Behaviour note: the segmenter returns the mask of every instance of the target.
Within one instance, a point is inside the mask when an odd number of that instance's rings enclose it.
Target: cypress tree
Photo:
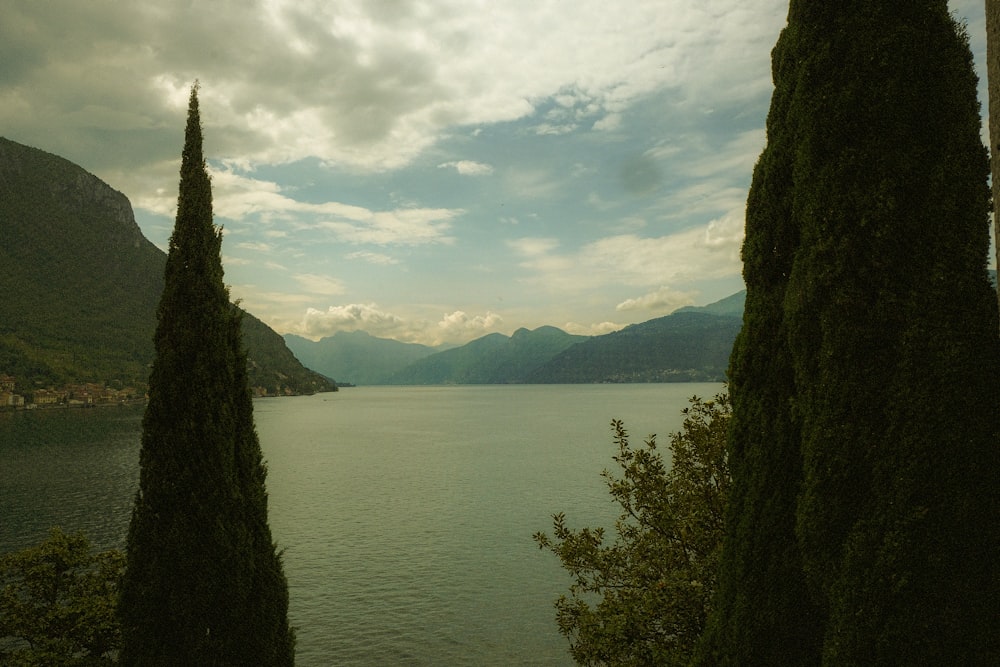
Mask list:
[[[127,566],[119,607],[123,630],[122,664],[145,665],[292,665],[295,641],[287,620],[287,585],[267,521],[266,471],[254,425],[244,349],[241,340],[239,311],[230,304],[221,263],[221,233],[213,224],[211,183],[205,166],[196,83],[191,92],[181,169],[177,217],[170,243],[155,339],[155,357],[149,381],[149,399],[143,423],[139,486],[128,535]]]
[[[775,88],[767,120],[767,144],[755,167],[747,204],[745,241],[742,251],[744,279],[747,289],[743,326],[735,342],[729,370],[729,388],[734,411],[727,445],[732,481],[727,510],[727,524],[714,607],[699,648],[698,665],[812,665],[818,663],[822,631],[820,613],[808,593],[795,531],[796,503],[802,479],[800,419],[792,408],[796,391],[783,304],[795,254],[799,246],[799,224],[793,214],[795,193],[793,168],[802,131],[793,111],[800,86],[798,66],[811,47],[791,19],[772,52],[772,69]]]
[[[810,128],[796,159],[796,208],[801,234],[785,302],[802,425],[804,480],[797,527],[806,573],[827,614],[823,660],[832,664],[994,664],[997,579],[991,575],[997,524],[998,365],[997,304],[986,271],[989,242],[988,158],[981,142],[975,74],[964,30],[951,17],[945,0],[860,2],[805,3],[800,18],[820,44],[802,73],[811,83],[800,107],[804,126]]]
[[[806,645],[820,650],[785,664],[1000,664],[994,627],[1000,583],[995,562],[998,544],[998,373],[1000,369],[997,305],[986,271],[989,238],[986,154],[980,140],[976,81],[965,33],[949,14],[946,0],[847,0],[837,3],[791,0],[788,24],[775,50],[775,87],[768,138],[749,197],[744,255],[748,294],[744,328],[732,359],[734,420],[730,443],[734,491],[718,601],[703,648],[730,663],[752,664],[740,657],[776,655],[789,632],[754,637],[754,615],[778,615],[768,623],[800,625]],[[776,579],[778,557],[802,569],[786,579]],[[791,498],[794,502],[794,531],[789,534]],[[796,597],[804,614],[794,616]]]

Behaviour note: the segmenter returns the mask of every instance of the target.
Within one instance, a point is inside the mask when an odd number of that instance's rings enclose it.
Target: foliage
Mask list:
[[[197,85],[191,93],[182,162],[177,217],[170,243],[155,339],[156,354],[149,384],[149,398],[143,423],[139,489],[128,534],[127,566],[119,608],[123,634],[122,663],[129,665],[291,665],[294,659],[294,635],[287,622],[288,587],[267,521],[266,470],[254,426],[247,357],[241,341],[241,313],[230,305],[221,262],[221,233],[213,224],[211,185],[203,157]]]
[[[68,535],[58,528],[52,528],[47,540],[36,546],[0,557],[0,662],[6,665],[77,666],[112,664],[121,641],[120,631],[115,612],[119,585],[125,563],[124,554],[115,550],[93,553],[89,542],[82,533]]]
[[[1000,581],[995,567],[983,564],[999,549],[1000,485],[996,485],[1000,356],[996,299],[985,270],[989,243],[987,171],[971,57],[964,31],[949,14],[945,0],[823,3],[791,0],[788,22],[773,53],[775,90],[768,119],[768,144],[756,167],[747,208],[747,230],[743,253],[747,298],[744,325],[730,363],[734,414],[729,446],[733,483],[717,600],[699,656],[701,664],[1000,664],[1000,642],[994,628]]]
[[[726,363],[741,323],[739,318],[731,315],[719,315],[706,310],[700,312],[683,311],[630,326],[616,332],[587,339],[561,352],[536,368],[525,380],[531,383],[720,381],[724,379]]]
[[[665,462],[652,435],[642,447],[633,447],[621,420],[611,422],[618,452],[614,457],[621,470],[620,478],[604,470],[610,494],[621,507],[614,543],[606,544],[604,528],[569,529],[562,513],[554,515],[554,538],[539,532],[533,536],[539,547],[553,552],[574,579],[568,594],[556,601],[558,630],[569,639],[571,655],[579,664],[686,665],[705,623],[715,585],[729,481],[725,444],[731,411],[728,395],[721,394],[706,402],[694,396],[686,410],[682,431],[671,435],[669,464]]]
[[[81,168],[57,156],[0,138],[0,273],[0,339],[7,351],[0,370],[18,376],[20,388],[27,390],[37,381],[46,385],[74,381],[120,382],[134,386],[144,382],[152,351],[149,342],[153,333],[156,298],[162,283],[163,253],[141,235],[126,197]]]
[[[56,387],[75,382],[99,382],[115,386],[145,386],[152,357],[157,304],[162,291],[165,254],[144,237],[134,220],[128,199],[82,168],[62,158],[0,137],[0,268],[0,373],[16,376],[19,394],[41,387]],[[332,385],[300,365],[287,350],[278,335],[250,316],[244,323],[252,360],[254,385],[291,387],[296,393],[332,390]]]
[[[260,320],[235,304],[233,308],[239,311],[234,315],[241,320],[242,337],[248,353],[249,380],[251,387],[263,389],[269,395],[281,395],[286,392],[307,394],[337,391],[337,385],[316,372],[303,366],[287,346],[283,338]]]
[[[795,183],[792,175],[801,137],[794,106],[801,87],[798,66],[814,48],[790,19],[771,54],[775,87],[767,120],[767,143],[753,171],[746,212],[746,233],[742,251],[744,281],[747,286],[743,323],[730,356],[729,385],[734,415],[728,443],[729,463],[733,478],[717,594],[696,663],[706,665],[812,665],[818,662],[822,628],[820,614],[807,589],[795,528],[795,511],[802,478],[800,424],[793,408],[796,389],[784,312],[788,282],[799,245],[800,225],[795,213]]]

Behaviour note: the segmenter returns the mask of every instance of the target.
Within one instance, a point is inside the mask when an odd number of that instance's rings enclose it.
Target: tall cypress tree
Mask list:
[[[747,291],[743,326],[735,343],[729,369],[729,388],[734,411],[727,448],[733,483],[729,495],[726,532],[714,608],[698,651],[699,665],[815,665],[819,659],[822,629],[818,607],[809,596],[795,532],[796,503],[802,480],[801,423],[793,407],[796,389],[784,312],[784,302],[794,257],[800,242],[799,222],[793,212],[795,197],[794,165],[802,130],[794,112],[801,87],[799,65],[812,48],[791,18],[771,54],[775,88],[767,121],[767,144],[755,167],[746,209],[746,234],[742,254]]]
[[[820,44],[803,72],[811,84],[800,108],[804,126],[810,128],[796,161],[796,215],[801,221],[801,235],[785,302],[803,431],[804,482],[797,527],[806,573],[827,614],[823,659],[834,664],[984,664],[991,652],[996,661],[995,617],[998,581],[991,572],[997,528],[998,367],[997,304],[986,271],[989,242],[988,161],[981,140],[975,75],[964,30],[950,16],[946,1],[860,1],[835,3],[805,2],[801,17]]]
[[[182,160],[176,224],[171,238],[155,338],[156,355],[149,382],[149,400],[143,422],[139,488],[128,535],[128,559],[119,612],[123,627],[122,664],[151,665],[292,665],[295,641],[287,620],[287,585],[267,521],[266,472],[254,425],[238,310],[230,304],[220,257],[221,233],[213,224],[211,185],[202,152],[202,136],[196,84],[191,92]]]
[[[806,639],[826,664],[995,664],[1000,661],[994,628],[1000,579],[997,575],[998,465],[1000,349],[996,300],[985,272],[989,241],[986,155],[980,141],[976,81],[964,32],[949,15],[946,0],[845,0],[838,3],[791,0],[788,24],[775,51],[775,81],[767,148],[758,166],[750,198],[744,252],[748,310],[733,361],[734,428],[730,437],[735,504],[723,559],[720,597],[704,648],[737,663],[745,655],[774,655],[788,635],[748,636],[754,625],[744,612],[779,615],[772,624],[798,624],[787,601],[801,595],[818,612],[820,636]],[[741,544],[749,530],[782,527],[769,558],[787,555],[804,573],[808,595],[802,595],[802,577],[764,578],[754,547]],[[789,498],[795,498],[793,539],[789,532]],[[816,627],[809,613],[802,627]]]

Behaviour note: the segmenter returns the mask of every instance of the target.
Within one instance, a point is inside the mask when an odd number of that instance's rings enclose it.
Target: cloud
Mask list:
[[[595,336],[603,335],[623,329],[627,325],[606,321],[587,325],[583,325],[573,322],[568,322],[561,328],[568,333],[576,335]]]
[[[614,285],[634,287],[652,287],[738,275],[741,269],[739,251],[743,233],[742,211],[732,211],[704,225],[659,237],[624,234],[602,238],[584,245],[575,251],[559,253],[557,244],[550,239],[521,239],[509,242],[509,246],[522,256],[521,266],[531,272],[527,280],[552,292],[578,293]]]
[[[340,331],[364,331],[376,337],[390,337],[400,340],[430,345],[449,343],[455,344],[464,343],[496,330],[503,320],[498,314],[488,311],[482,315],[470,315],[463,311],[455,311],[443,315],[439,321],[417,316],[408,317],[387,311],[375,303],[354,303],[340,306],[331,306],[324,310],[308,308],[301,320],[288,327],[290,331],[312,338],[328,336]]]
[[[237,248],[262,252],[269,252],[273,249],[269,244],[261,242],[241,242],[236,245]]]
[[[315,227],[333,232],[337,239],[352,244],[398,245],[413,246],[432,244],[452,244],[456,239],[447,233],[451,227],[451,220],[461,214],[461,210],[439,209],[401,209],[392,211],[375,212],[363,220],[330,220],[316,223]]]
[[[488,164],[466,160],[446,162],[438,165],[438,168],[454,168],[459,174],[475,176],[486,175],[492,174],[494,170],[493,166]]]
[[[402,318],[383,310],[375,303],[354,303],[341,306],[329,306],[325,311],[308,307],[296,330],[306,336],[315,337],[329,336],[338,331],[352,331],[363,330],[375,336],[393,335],[404,329],[406,324]]]
[[[446,315],[437,324],[440,334],[440,339],[444,341],[465,340],[479,337],[495,330],[503,321],[501,317],[495,313],[488,311],[485,315],[471,316],[463,311],[455,311]]]
[[[627,299],[616,306],[616,310],[620,312],[635,311],[654,311],[671,312],[680,307],[694,304],[694,293],[675,290],[666,285],[657,290],[636,298]]]
[[[392,265],[399,264],[399,260],[385,254],[372,252],[360,251],[349,253],[344,257],[349,260],[359,260],[367,262],[371,264],[380,265]]]
[[[279,222],[292,224],[300,231],[304,229],[322,229],[332,232],[337,240],[354,244],[371,243],[379,245],[416,246],[430,244],[451,244],[455,240],[449,233],[452,220],[465,212],[460,209],[406,207],[379,211],[360,206],[333,201],[315,203],[296,200],[275,182],[258,179],[237,172],[231,163],[210,169],[213,185],[213,209],[218,218],[238,222],[254,221],[250,228],[276,239],[289,237],[287,230],[263,230],[257,223],[269,224]],[[160,215],[173,216],[176,210],[176,197],[161,189],[154,195],[137,199],[136,206]],[[237,246],[245,249],[268,250],[270,244],[247,242]],[[243,229],[240,225],[228,225],[230,231]]]
[[[560,245],[558,239],[552,238],[524,237],[517,239],[508,240],[507,245],[521,255],[529,258],[534,257],[545,256]]]
[[[342,294],[346,291],[342,282],[338,279],[320,275],[304,273],[293,276],[305,292],[316,295],[337,295]]]
[[[0,121],[6,132],[37,140],[47,130],[50,149],[71,157],[93,152],[111,163],[150,164],[174,158],[188,87],[195,78],[202,79],[202,110],[211,155],[242,158],[258,164],[288,163],[312,155],[330,164],[375,171],[404,167],[458,126],[471,127],[525,119],[552,102],[560,113],[538,126],[557,131],[583,121],[600,130],[614,129],[624,108],[656,90],[673,89],[679,102],[709,108],[722,101],[768,90],[767,54],[785,18],[783,0],[764,0],[751,6],[737,0],[693,4],[684,0],[637,0],[625,11],[602,0],[579,0],[570,10],[558,0],[513,0],[484,7],[464,2],[407,3],[348,0],[332,5],[324,0],[275,0],[234,9],[225,3],[192,5],[185,0],[128,3],[6,3],[0,14],[0,80],[7,82],[0,94]]]
[[[554,136],[568,134],[576,130],[578,126],[573,123],[562,123],[564,124],[550,123],[546,122],[535,126],[534,131],[537,134],[542,136],[547,135],[556,135]]]

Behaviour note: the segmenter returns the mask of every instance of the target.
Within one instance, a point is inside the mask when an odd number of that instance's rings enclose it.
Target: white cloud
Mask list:
[[[405,316],[387,311],[375,303],[354,303],[340,306],[330,306],[325,310],[308,308],[301,320],[286,327],[290,331],[312,338],[328,336],[339,331],[356,331],[361,330],[378,337],[390,337],[401,340],[429,345],[464,343],[494,331],[502,322],[502,318],[495,313],[487,311],[484,315],[470,315],[463,311],[456,311],[446,314],[437,322],[418,316]]]
[[[622,122],[622,115],[617,113],[612,113],[594,122],[591,128],[598,131],[612,131],[618,129]]]
[[[359,260],[367,262],[371,264],[380,265],[392,265],[399,264],[400,261],[386,254],[373,252],[359,251],[346,254],[344,258],[351,260]]]
[[[452,244],[456,239],[447,233],[451,228],[451,220],[461,214],[461,210],[441,209],[399,209],[401,210],[374,212],[365,220],[332,220],[316,223],[316,227],[332,231],[337,239],[347,243],[361,244],[417,246],[431,244]]]
[[[743,231],[741,211],[733,211],[704,225],[659,237],[649,237],[628,234],[606,237],[584,245],[574,252],[557,253],[557,243],[548,239],[522,239],[510,242],[510,246],[522,255],[521,266],[531,272],[530,281],[554,292],[581,292],[613,285],[636,287],[653,287],[735,275],[741,271],[739,252]]]
[[[627,324],[621,324],[608,321],[587,325],[583,325],[573,322],[568,322],[563,325],[562,329],[568,333],[576,335],[595,336],[604,335],[624,328]]]
[[[338,331],[350,331],[363,330],[375,336],[392,335],[405,328],[406,324],[402,318],[383,310],[375,303],[354,303],[341,306],[329,306],[325,311],[312,308],[307,309],[296,331],[311,337],[319,337],[331,335]]]
[[[576,130],[578,126],[573,123],[565,123],[561,124],[557,123],[542,123],[534,127],[535,133],[542,136],[547,135],[556,135],[554,136],[568,134]]]
[[[744,236],[744,217],[742,212],[731,211],[725,215],[710,222],[705,229],[704,238],[704,245],[709,248],[718,249],[724,251],[731,251],[740,247]]]
[[[342,294],[346,291],[342,282],[338,279],[314,274],[305,273],[292,276],[308,294],[319,295],[337,295]]]
[[[261,242],[241,242],[236,245],[237,248],[262,252],[269,252],[273,249],[269,244]]]
[[[228,166],[211,170],[213,185],[213,208],[218,218],[236,221],[255,220],[254,231],[270,233],[271,239],[288,237],[287,230],[263,230],[256,223],[270,224],[276,222],[292,223],[300,229],[321,228],[333,232],[337,239],[352,244],[404,245],[451,244],[455,239],[448,234],[452,220],[465,212],[459,209],[406,207],[380,211],[334,201],[316,203],[300,201],[286,195],[283,188],[274,182],[252,178],[234,171]],[[161,215],[174,216],[176,208],[176,197],[161,190],[154,196],[139,199],[136,206]],[[267,243],[246,242],[237,247],[263,251],[271,249]]]
[[[455,311],[446,315],[437,324],[440,334],[439,338],[443,341],[468,340],[473,339],[494,331],[503,321],[501,317],[495,313],[489,311],[484,315],[471,316],[463,311]]]
[[[616,306],[616,310],[621,312],[632,311],[652,311],[671,312],[680,307],[694,304],[694,293],[675,290],[667,285],[637,298],[627,299]]]
[[[523,238],[508,240],[507,245],[513,249],[519,254],[526,257],[537,257],[546,255],[559,246],[559,239],[551,238],[523,237]]]
[[[438,165],[439,168],[454,168],[459,174],[472,176],[487,175],[492,174],[494,170],[493,166],[488,164],[466,160],[446,162]]]

